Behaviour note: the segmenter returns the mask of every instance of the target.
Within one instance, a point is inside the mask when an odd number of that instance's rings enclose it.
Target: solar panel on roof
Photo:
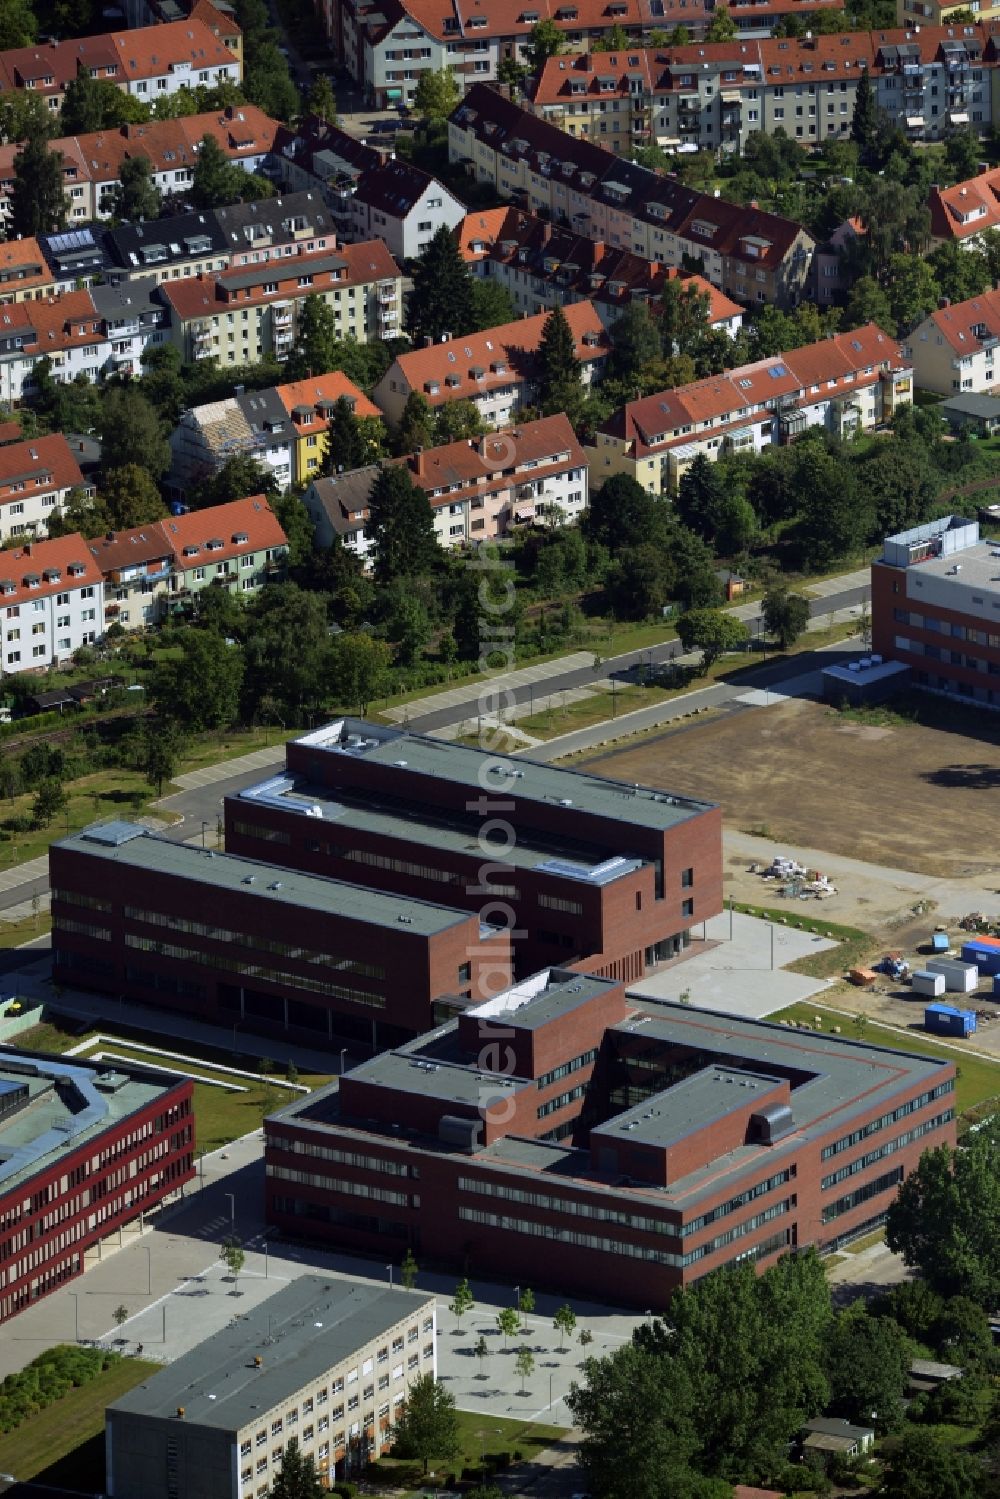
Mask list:
[[[769,375],[773,378],[778,378],[787,375],[788,371],[784,364],[779,363],[769,368]]]
[[[49,237],[48,243],[51,250],[56,254],[71,250],[95,246],[95,242],[89,229],[78,229]]]

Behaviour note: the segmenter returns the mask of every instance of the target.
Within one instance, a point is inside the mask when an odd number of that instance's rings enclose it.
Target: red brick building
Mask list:
[[[85,1251],[180,1189],[194,1174],[193,1084],[135,1064],[112,1070],[106,1064],[18,1050],[0,1050],[0,1324],[83,1271]]]
[[[265,1130],[266,1218],[281,1231],[349,1248],[414,1255],[476,1275],[508,1277],[573,1293],[661,1307],[674,1289],[726,1264],[747,1259],[764,1266],[796,1246],[832,1247],[878,1225],[924,1148],[954,1140],[954,1063],[671,1004],[626,1000],[622,985],[561,969],[547,969],[423,1038],[364,1063],[335,1084],[272,1115]]]
[[[226,848],[233,853],[367,885],[400,896],[432,896],[511,929],[515,971],[524,976],[554,963],[575,963],[598,975],[630,983],[687,945],[690,929],[722,909],[721,812],[711,804],[527,760],[517,760],[359,720],[345,719],[287,744],[286,772],[225,800]]]
[[[115,822],[89,828],[50,847],[53,970],[56,981],[191,1015],[202,1021],[321,1043],[334,1042],[376,1050],[401,1043],[430,1028],[441,1014],[507,987],[511,976],[510,942],[506,930],[454,906],[390,896],[362,887],[169,841],[136,824]]]

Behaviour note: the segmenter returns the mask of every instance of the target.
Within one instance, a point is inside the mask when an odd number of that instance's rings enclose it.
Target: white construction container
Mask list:
[[[929,959],[925,965],[925,971],[944,975],[946,992],[959,993],[972,993],[978,988],[979,974],[977,966],[953,958]]]
[[[935,998],[939,998],[946,993],[946,983],[945,974],[923,970],[915,972],[912,979],[912,989],[915,994]]]

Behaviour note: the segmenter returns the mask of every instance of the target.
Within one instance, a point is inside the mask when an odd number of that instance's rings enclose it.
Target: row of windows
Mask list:
[[[893,1111],[869,1123],[823,1148],[820,1159],[826,1160],[839,1153],[854,1146],[871,1135],[888,1127],[943,1096],[954,1091],[955,1083],[953,1077],[934,1088],[903,1104]]]
[[[826,1224],[874,1197],[882,1194],[900,1183],[904,1176],[904,1169],[900,1166],[869,1183],[861,1185],[853,1192],[824,1207],[822,1214],[822,1223]]]
[[[507,1182],[459,1176],[458,1189],[462,1191],[503,1198],[507,1202],[520,1203],[544,1210],[586,1217],[641,1231],[677,1236],[679,1226],[664,1219],[630,1213],[594,1202],[554,1196],[547,1193],[515,1187]]]
[[[386,972],[384,966],[360,962],[292,944],[207,923],[126,905],[124,912],[126,919],[164,927],[172,931],[202,936],[217,941],[239,943],[300,961],[328,966],[335,970],[355,973],[359,976],[385,978]]]
[[[538,903],[540,907],[575,915],[583,915],[583,906],[581,902],[551,896],[544,894],[539,894]]]
[[[560,1110],[583,1097],[586,1092],[586,1084],[581,1084],[573,1089],[559,1095],[538,1108],[536,1116],[540,1119]]]
[[[758,1183],[724,1203],[714,1207],[698,1217],[683,1224],[680,1231],[683,1238],[701,1231],[712,1223],[739,1210],[755,1199],[787,1183],[796,1176],[797,1167],[792,1166]]]
[[[288,988],[300,989],[330,997],[358,1003],[370,1008],[384,1009],[386,1002],[383,997],[361,990],[331,983],[317,978],[307,977],[217,954],[213,954],[126,932],[124,945],[138,950],[227,972]],[[74,928],[67,923],[60,923],[63,927]]]
[[[419,1167],[397,1162],[378,1156],[373,1156],[305,1142],[296,1138],[290,1139],[269,1134],[265,1142],[268,1149],[279,1149],[290,1153],[347,1165],[355,1168],[375,1171],[381,1174],[419,1179],[420,1174]]]
[[[591,1049],[577,1057],[542,1075],[537,1080],[537,1088],[541,1090],[564,1077],[582,1068],[590,1065],[596,1060],[598,1053],[597,1049]]]
[[[112,902],[107,899],[79,892],[53,888],[50,894],[53,900],[77,905],[107,913],[111,912],[113,908]]]
[[[291,839],[288,833],[261,825],[249,823],[237,820],[234,824],[234,831],[238,834],[256,839],[260,841],[277,843],[283,845],[291,845]]]
[[[894,621],[918,628],[996,649],[1000,649],[1000,634],[940,619],[934,616],[925,616],[918,612],[895,607],[893,613]]]
[[[821,1185],[823,1190],[828,1190],[850,1176],[859,1173],[932,1131],[940,1128],[955,1117],[953,1108],[944,1112],[904,1133],[877,1149],[841,1168],[836,1172],[823,1178]]]
[[[100,941],[111,942],[111,932],[108,928],[69,918],[60,917],[57,923],[59,931],[83,935]]]
[[[365,1198],[402,1207],[419,1207],[419,1197],[410,1197],[407,1193],[327,1176],[322,1174],[305,1172],[282,1166],[268,1166],[268,1178],[292,1182],[346,1195]]]
[[[703,1244],[697,1246],[682,1256],[674,1257],[679,1266],[686,1267],[716,1252],[727,1245],[754,1232],[766,1223],[786,1214],[796,1205],[796,1198],[792,1197],[778,1202]]]

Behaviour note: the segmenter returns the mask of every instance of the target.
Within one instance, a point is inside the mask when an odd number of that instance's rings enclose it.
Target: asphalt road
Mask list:
[[[484,682],[484,686],[461,703],[408,718],[407,727],[412,731],[426,733],[474,718],[481,712],[491,712],[494,705],[480,706],[490,692],[489,682]],[[647,663],[654,665],[665,663],[684,653],[679,641],[671,641],[652,648],[630,652],[603,660],[601,668],[602,677],[609,674],[619,680],[643,669]],[[570,689],[592,685],[594,680],[593,667],[575,669],[530,686],[526,685],[505,694],[502,706],[506,713],[513,704],[530,704],[533,696],[551,696]],[[810,617],[822,616],[837,610],[859,605],[868,599],[871,590],[867,585],[810,600]],[[781,675],[788,676],[788,662],[782,662],[779,669]],[[760,685],[768,685],[763,678]]]

